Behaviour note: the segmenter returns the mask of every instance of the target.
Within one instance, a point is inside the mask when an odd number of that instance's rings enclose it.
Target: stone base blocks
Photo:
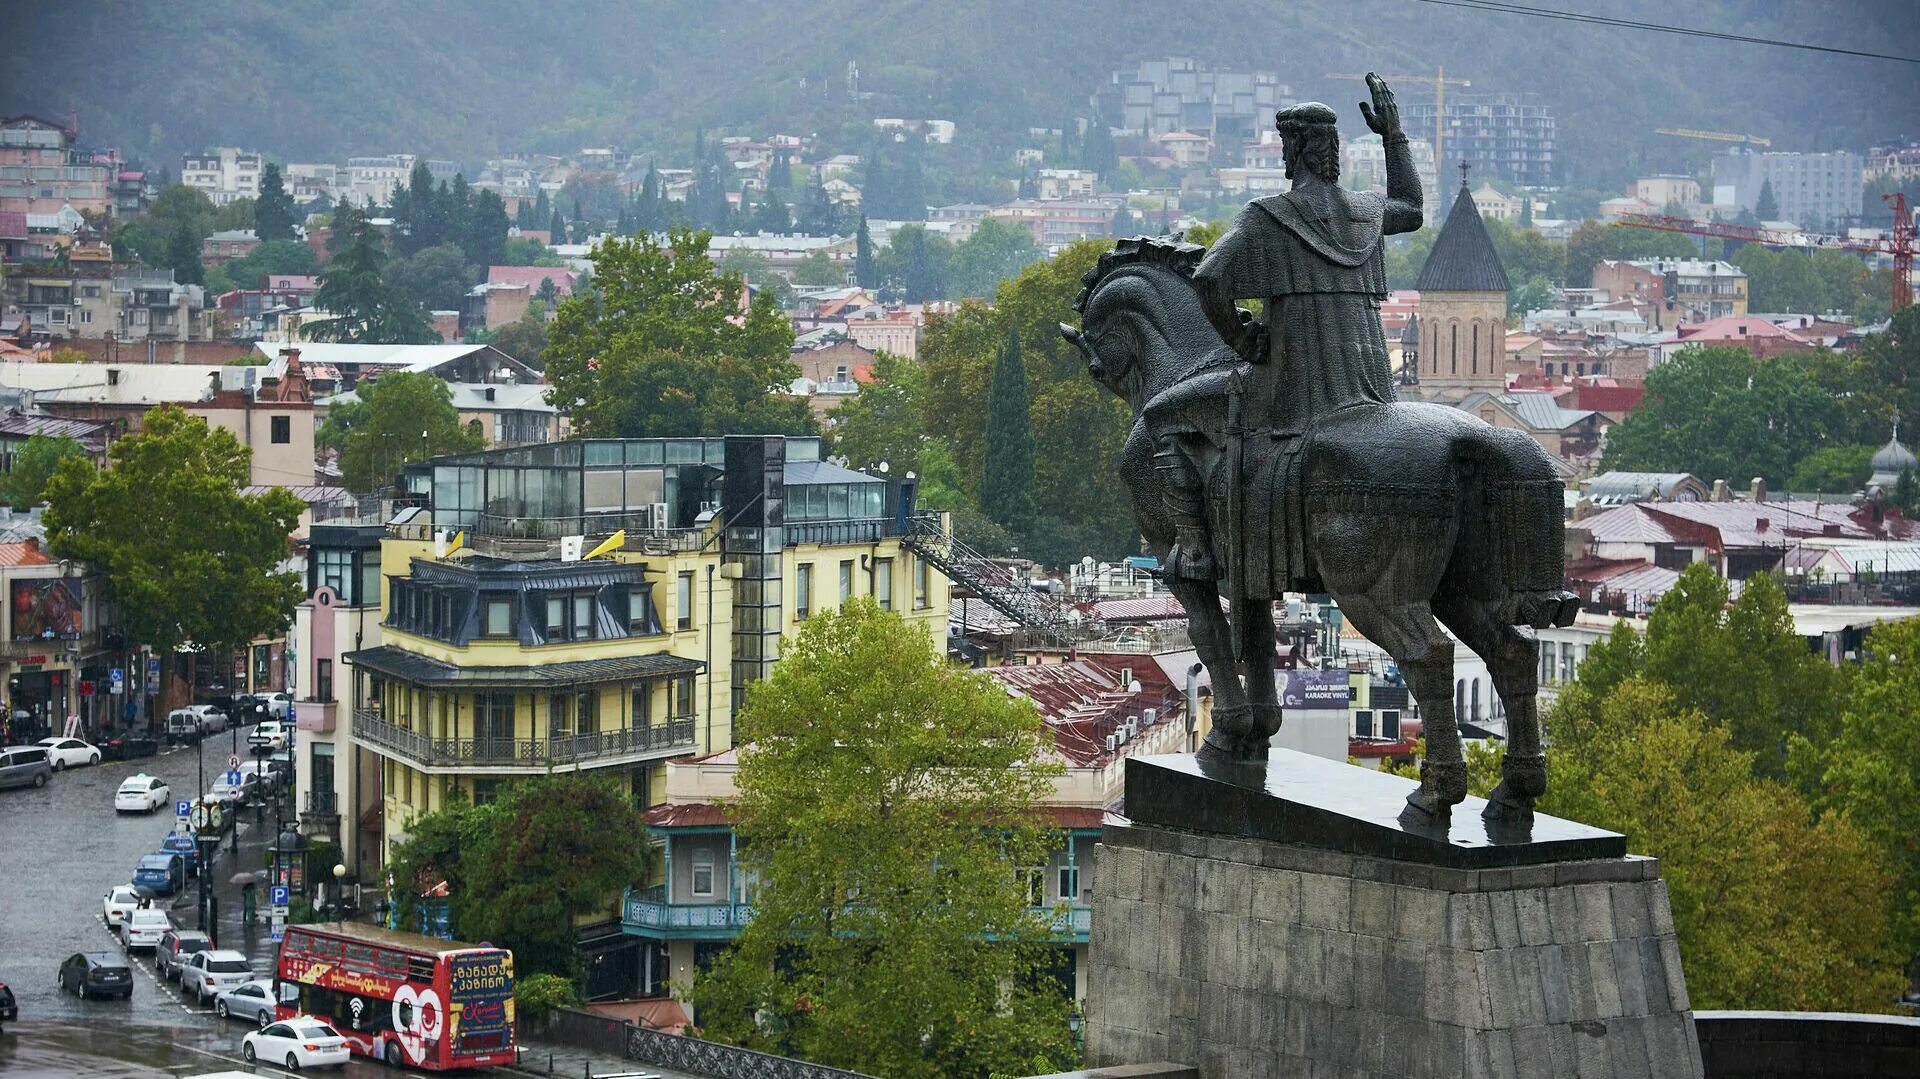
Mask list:
[[[1666,890],[1653,859],[1629,857],[1486,869],[1451,868],[1135,824],[1108,826],[1098,856],[1090,950],[1087,1062],[1091,1067],[1161,1059],[1196,1064],[1203,1079],[1261,1077],[1367,1079],[1592,1079],[1701,1078],[1701,1060]]]

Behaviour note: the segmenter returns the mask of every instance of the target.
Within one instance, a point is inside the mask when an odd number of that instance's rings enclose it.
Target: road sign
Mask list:
[[[287,921],[288,908],[284,906],[276,906],[270,914],[270,939],[277,944],[283,940]]]
[[[236,768],[228,770],[225,774],[224,779],[227,785],[234,787],[240,786],[243,782],[241,772]]]
[[[236,754],[230,754],[227,759],[227,766],[229,770],[237,769],[241,763],[241,758]]]
[[[81,696],[86,697],[90,697],[94,695],[95,689],[95,683],[90,680],[83,680],[78,683],[78,691]]]
[[[285,884],[271,886],[269,900],[271,905],[280,908],[284,908],[290,904],[290,888]]]
[[[185,819],[191,815],[193,806],[190,800],[176,800],[176,818]]]
[[[123,668],[110,668],[109,677],[110,682],[118,684],[125,680],[125,672]]]

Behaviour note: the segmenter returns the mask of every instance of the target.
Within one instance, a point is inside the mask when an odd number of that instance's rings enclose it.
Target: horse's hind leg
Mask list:
[[[1502,765],[1502,781],[1490,796],[1483,817],[1520,821],[1531,819],[1535,800],[1546,791],[1546,769],[1536,702],[1538,683],[1538,641],[1529,633],[1505,622],[1500,614],[1501,601],[1455,596],[1439,602],[1438,617],[1484,660],[1507,714],[1508,742]]]
[[[1189,614],[1189,635],[1198,656],[1214,679],[1212,689],[1214,701],[1212,727],[1207,736],[1207,748],[1234,760],[1254,758],[1253,712],[1235,668],[1231,635],[1234,631],[1220,607],[1220,595],[1213,584],[1195,580],[1168,577],[1169,588]]]
[[[1420,708],[1426,739],[1426,757],[1423,764],[1421,786],[1408,799],[1409,807],[1431,819],[1441,816],[1466,796],[1465,767],[1454,710],[1453,642],[1440,628],[1427,601],[1383,602],[1367,594],[1334,593],[1343,614],[1366,637],[1386,650],[1397,661]]]

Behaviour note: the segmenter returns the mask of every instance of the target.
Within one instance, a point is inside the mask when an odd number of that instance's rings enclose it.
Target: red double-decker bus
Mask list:
[[[328,923],[288,926],[279,951],[276,970],[279,1019],[303,1013],[328,1020],[348,1041],[353,1052],[394,1065],[443,1070],[513,1063],[516,1059],[512,953],[504,949],[459,943],[355,923]]]

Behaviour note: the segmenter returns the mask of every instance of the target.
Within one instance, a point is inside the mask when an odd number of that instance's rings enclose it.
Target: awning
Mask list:
[[[702,662],[665,653],[556,663],[533,666],[457,666],[388,645],[346,653],[342,658],[351,664],[413,685],[427,687],[506,688],[541,688],[639,680],[697,673],[705,668]]]

